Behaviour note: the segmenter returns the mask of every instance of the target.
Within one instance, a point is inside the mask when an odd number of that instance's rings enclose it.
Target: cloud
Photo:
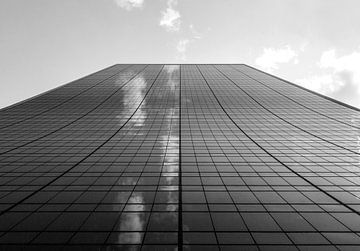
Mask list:
[[[189,37],[188,38],[184,38],[178,41],[176,45],[177,55],[177,59],[184,60],[186,60],[186,52],[189,46],[189,45],[202,38],[203,35],[199,32],[195,28],[193,24],[190,24],[189,27],[190,33],[191,33]]]
[[[144,0],[114,0],[117,5],[122,8],[128,11],[129,11],[135,8],[142,8],[144,3]]]
[[[355,77],[354,73],[347,71],[343,71],[336,74],[338,75],[338,76],[341,80],[342,84],[339,89],[334,92],[335,93],[329,94],[334,98],[343,101],[354,106],[360,107],[360,94],[359,90],[360,85],[359,82],[355,82]]]
[[[354,73],[357,80],[360,80],[360,71],[359,67],[360,63],[360,47],[359,50],[355,51],[350,54],[339,57],[336,56],[336,52],[334,49],[323,52],[322,57],[321,55],[319,66],[322,68],[330,68],[332,69],[336,72],[349,71]]]
[[[190,42],[190,40],[188,39],[184,39],[180,40],[177,44],[176,48],[180,59],[182,60],[186,60],[186,53],[188,46]]]
[[[181,22],[180,17],[181,17],[179,12],[173,9],[169,8],[166,9],[166,10],[162,12],[162,17],[160,21],[160,26],[164,26],[167,31],[179,31]]]
[[[177,0],[168,0],[167,3],[167,7],[165,11],[162,11],[160,20],[159,25],[165,28],[167,31],[172,32],[178,31],[180,30],[181,22],[181,16],[179,11],[175,10],[175,8],[174,8],[177,4]]]
[[[197,30],[193,24],[190,24],[189,27],[190,31],[192,34],[194,39],[200,39],[202,38],[202,34]]]
[[[347,55],[337,56],[336,50],[332,49],[323,52],[317,65],[319,66],[319,71],[326,71],[329,73],[312,76],[308,78],[298,80],[295,82],[307,88],[321,93],[350,104],[360,107],[360,47],[359,49]]]
[[[267,71],[271,72],[279,68],[278,64],[292,62],[295,64],[299,63],[297,58],[298,54],[288,45],[283,48],[278,49],[272,48],[264,48],[263,53],[262,55],[258,57],[255,61],[256,64]]]
[[[341,83],[339,79],[331,74],[320,74],[322,75],[318,75],[310,76],[311,77],[296,80],[295,83],[296,83],[308,89],[319,92],[325,94],[333,93],[334,92],[338,90],[341,85]]]
[[[304,41],[300,46],[300,51],[303,52],[304,52],[307,47],[308,47],[309,43],[308,41]]]

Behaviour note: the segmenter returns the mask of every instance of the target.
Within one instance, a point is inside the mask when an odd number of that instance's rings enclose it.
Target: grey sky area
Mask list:
[[[245,63],[360,108],[360,1],[356,0],[184,0],[69,0],[65,1],[51,0],[0,0],[0,107],[4,107],[116,63]]]

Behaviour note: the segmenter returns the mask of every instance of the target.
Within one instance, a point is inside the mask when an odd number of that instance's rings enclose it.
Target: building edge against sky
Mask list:
[[[340,104],[356,110],[360,110],[360,108],[354,106],[350,104],[348,104],[342,101],[320,93],[306,88],[298,84],[296,84],[290,81],[270,73],[257,68],[254,66],[247,64],[236,64],[228,63],[224,65],[242,65],[247,66],[262,72],[278,79],[303,89],[327,99]],[[49,90],[30,97],[20,101],[14,103],[4,107],[0,108],[0,110],[5,109],[7,109],[20,104],[37,97],[45,94],[54,90],[62,87],[65,85],[67,85],[84,78],[85,77],[80,77],[80,78],[74,80],[68,83],[62,84]],[[85,76],[89,76],[106,69],[114,66],[119,64],[115,64],[105,68],[89,74]],[[197,65],[197,63],[179,64],[174,63],[170,64],[166,64],[169,65]],[[202,65],[217,65],[215,64],[207,64],[199,63]],[[142,64],[146,65],[148,64],[144,63]],[[160,65],[158,64],[152,64],[155,65]]]

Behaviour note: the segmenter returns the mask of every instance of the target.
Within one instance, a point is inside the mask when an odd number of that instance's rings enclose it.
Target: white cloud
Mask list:
[[[332,49],[332,50],[325,51],[322,55],[319,64],[321,68],[330,68],[334,70],[336,72],[349,71],[355,73],[354,77],[358,80],[360,80],[360,48],[359,51],[355,51],[348,55],[346,55],[339,57],[336,56],[336,51]]]
[[[272,48],[265,48],[264,47],[263,54],[256,59],[255,63],[262,68],[267,71],[271,72],[279,68],[278,65],[282,63],[287,63],[291,62],[295,64],[299,63],[297,58],[298,54],[288,45],[283,48],[278,49]]]
[[[177,44],[176,48],[180,59],[182,60],[186,60],[186,53],[188,46],[190,42],[190,40],[188,39],[184,39],[180,40]]]
[[[330,96],[355,106],[360,106],[360,48],[357,50],[347,55],[337,56],[334,49],[323,52],[320,58],[318,65],[321,70],[329,72],[329,73],[312,76],[308,78],[298,80],[295,82],[307,88]]]
[[[195,40],[196,39],[200,39],[202,38],[202,34],[197,30],[193,24],[191,24],[190,23],[189,28]]]
[[[161,16],[162,14],[159,25],[165,28],[166,30],[171,32],[178,31],[180,30],[181,22],[181,16],[179,11],[175,10],[175,8],[174,8],[177,4],[177,0],[168,0],[167,3],[167,7],[165,11],[162,11]]]
[[[193,24],[189,24],[189,29],[191,33],[191,37],[189,38],[184,38],[178,41],[176,45],[177,55],[177,57],[175,58],[182,60],[186,60],[186,52],[190,44],[200,39],[202,39],[202,34],[196,30]]]
[[[300,46],[300,51],[303,52],[304,52],[307,47],[308,47],[309,43],[308,41],[304,41]]]
[[[179,31],[181,22],[180,17],[181,17],[179,12],[173,9],[169,8],[166,9],[166,10],[162,12],[162,17],[160,21],[160,26],[164,26],[167,31]]]
[[[338,90],[341,85],[341,82],[331,74],[323,74],[321,75],[316,75],[306,78],[296,80],[295,83],[296,83],[308,89],[319,92],[325,94],[333,93],[334,92]]]
[[[144,0],[114,0],[117,5],[122,8],[129,11],[135,8],[141,8],[143,6],[144,2]]]

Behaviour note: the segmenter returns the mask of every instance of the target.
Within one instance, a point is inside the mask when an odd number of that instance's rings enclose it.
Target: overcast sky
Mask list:
[[[245,63],[355,106],[360,107],[360,0],[354,0],[107,0],[0,0],[0,107],[4,107],[116,63]]]

